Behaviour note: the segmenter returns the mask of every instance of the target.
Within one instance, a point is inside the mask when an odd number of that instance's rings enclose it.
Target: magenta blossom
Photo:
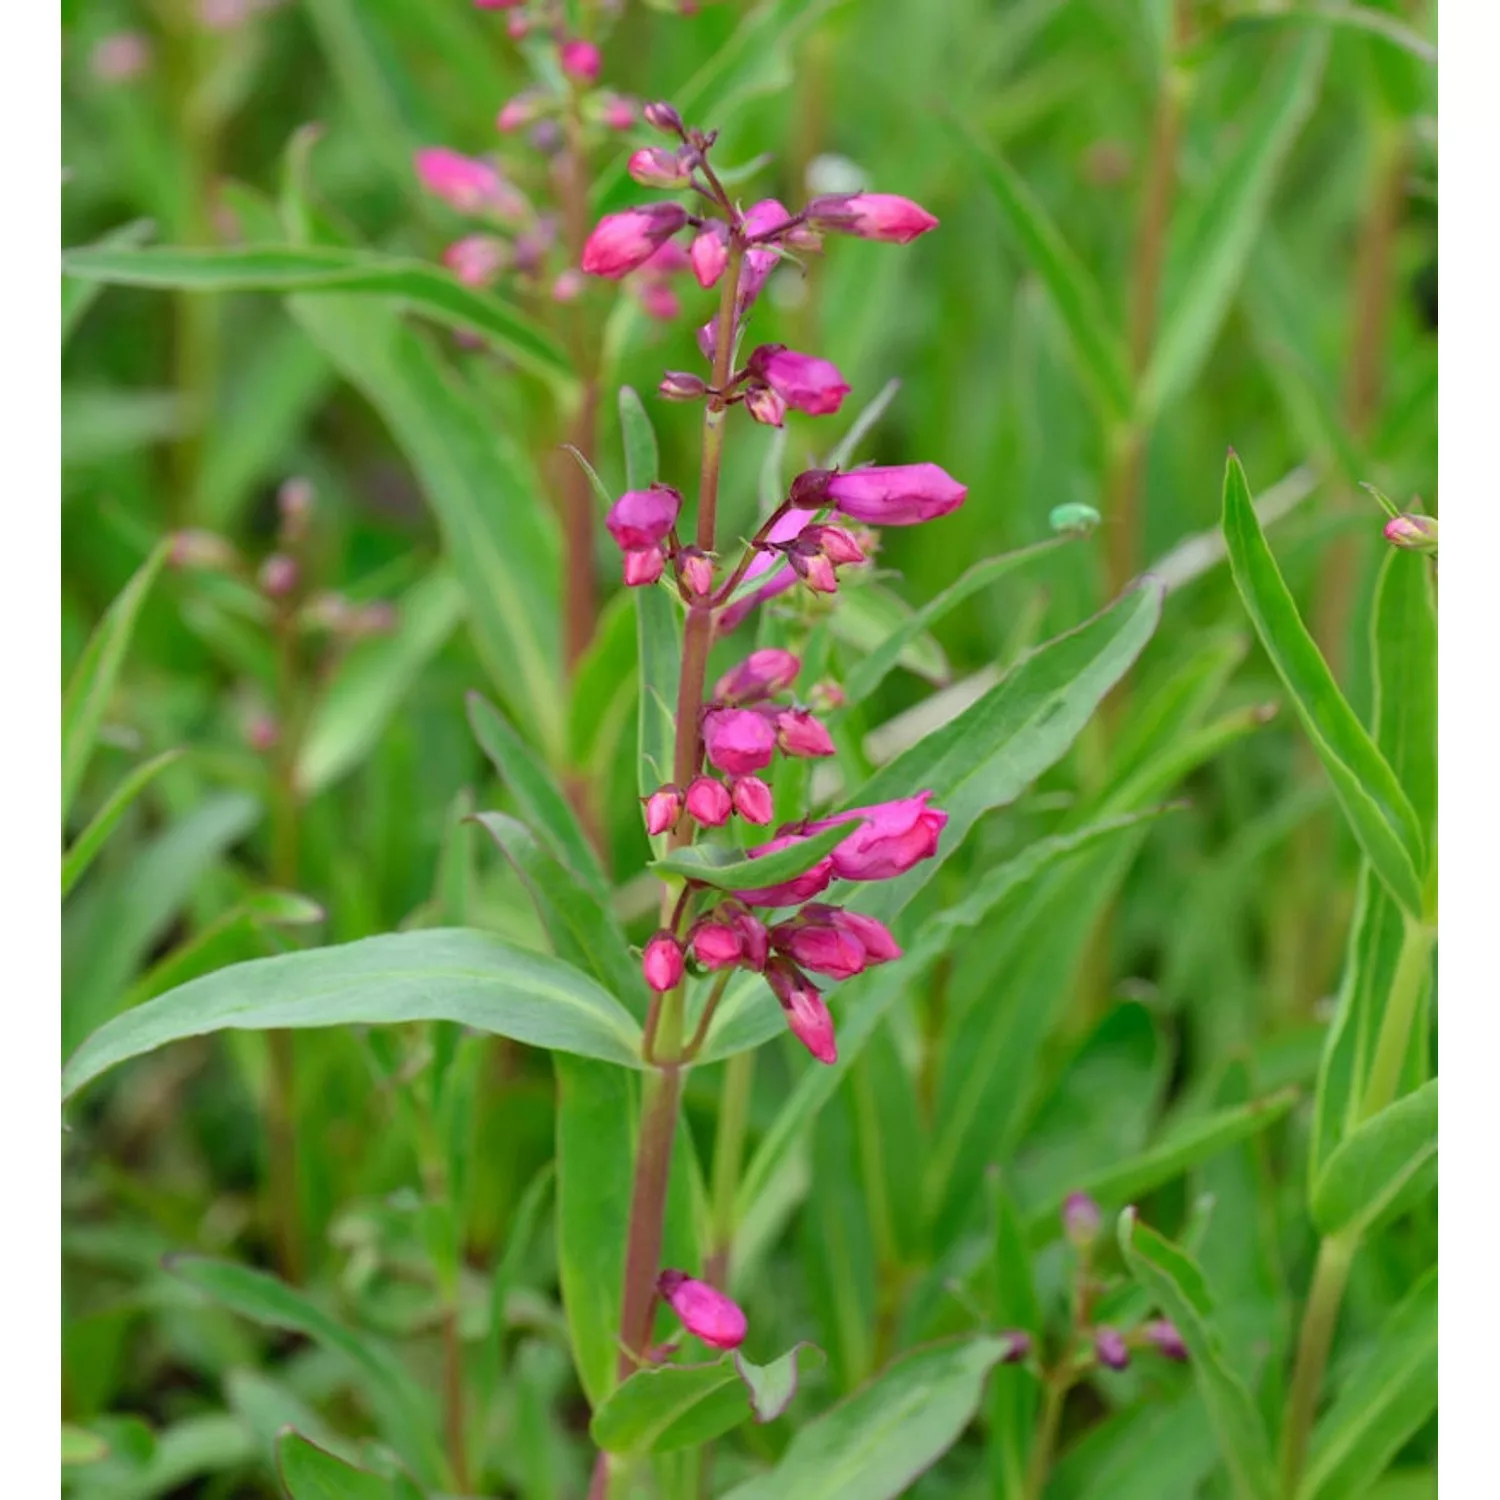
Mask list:
[[[663,574],[665,558],[662,550],[658,545],[645,548],[625,550],[623,561],[623,582],[630,587],[648,586],[657,582]]]
[[[636,109],[629,99],[616,94],[608,96],[603,102],[601,112],[602,121],[609,129],[619,132],[630,130],[635,125]]]
[[[850,388],[837,367],[828,360],[799,353],[781,345],[762,345],[749,356],[748,367],[753,376],[763,381],[789,407],[813,415],[836,414]]]
[[[1179,1330],[1170,1320],[1161,1319],[1147,1322],[1142,1329],[1146,1339],[1165,1357],[1178,1363],[1188,1360],[1189,1352]]]
[[[732,776],[748,775],[770,765],[777,743],[776,731],[766,718],[753,710],[726,708],[710,710],[703,719],[703,740],[707,758],[716,768]]]
[[[703,229],[694,239],[689,250],[693,272],[702,287],[708,289],[717,283],[727,266],[728,254],[727,231],[722,223],[716,221]]]
[[[559,50],[559,61],[565,75],[576,82],[587,85],[596,82],[601,69],[602,60],[599,48],[593,43],[580,39],[570,39],[562,44]]]
[[[739,898],[751,905],[777,908],[798,905],[820,894],[832,880],[834,871],[831,859],[826,858],[819,861],[806,872],[780,884],[735,892]],[[805,840],[805,834],[790,833],[779,836],[768,843],[747,852],[750,859],[772,854]]]
[[[776,743],[784,754],[797,757],[826,757],[836,754],[836,749],[826,728],[806,709],[795,708],[783,710],[776,714]]]
[[[671,932],[663,930],[656,933],[646,945],[643,951],[642,967],[644,978],[651,989],[659,993],[672,990],[681,982],[683,974],[683,953],[677,940]]]
[[[777,570],[765,583],[722,610],[717,617],[717,630],[724,635],[735,629],[753,609],[793,587],[797,580],[797,575],[776,550],[759,552],[746,571],[744,581],[751,581]],[[791,543],[816,515],[816,508],[792,507],[774,524],[767,538],[768,545]]]
[[[609,510],[605,524],[616,544],[625,552],[655,547],[668,536],[675,524],[682,505],[682,495],[668,486],[657,484],[647,489],[625,491]]]
[[[731,795],[721,782],[709,776],[698,776],[690,783],[686,798],[686,810],[693,819],[704,827],[718,827],[723,825],[731,815],[732,805]]]
[[[801,660],[791,652],[778,648],[764,648],[752,652],[743,662],[721,677],[714,689],[714,699],[731,704],[746,704],[777,695],[790,687],[800,671]]]
[[[836,1039],[831,1015],[818,990],[794,964],[783,958],[773,958],[766,968],[766,978],[786,1014],[789,1028],[816,1060],[830,1065],[837,1061]]]
[[[648,834],[654,837],[665,833],[675,825],[683,807],[683,794],[677,786],[665,785],[645,799],[645,815]]]
[[[728,1297],[708,1284],[690,1277],[680,1270],[662,1270],[657,1280],[658,1291],[689,1332],[712,1347],[728,1350],[736,1349],[744,1340],[748,1325],[743,1311]]]
[[[743,939],[737,926],[714,913],[701,919],[694,925],[690,938],[690,946],[695,959],[702,968],[713,970],[732,966],[740,962],[744,949]]]
[[[584,272],[610,279],[619,279],[644,265],[687,221],[686,211],[676,203],[660,203],[635,207],[602,218],[589,237],[584,247],[581,263]]]
[[[735,811],[748,822],[758,825],[768,825],[773,819],[773,804],[771,790],[763,780],[754,775],[736,778],[731,787],[732,800]]]
[[[821,485],[821,500],[845,515],[872,525],[895,526],[916,524],[944,516],[961,506],[968,491],[936,464],[920,463],[911,465],[868,467],[830,475]]]
[[[830,924],[798,923],[773,928],[771,934],[772,944],[802,968],[835,979],[845,979],[858,974],[866,967],[867,961],[863,946],[856,937]]]
[[[684,186],[691,178],[690,170],[676,152],[656,147],[644,147],[635,151],[628,160],[627,170],[632,179],[642,185],[653,188],[670,189]]]
[[[803,916],[826,921],[857,938],[865,950],[867,965],[877,965],[902,957],[902,950],[888,928],[876,918],[842,908],[811,906],[804,910]]]
[[[1113,1370],[1121,1370],[1126,1368],[1130,1361],[1129,1347],[1125,1339],[1117,1330],[1102,1325],[1096,1331],[1094,1339],[1095,1354],[1101,1364]]]
[[[504,268],[509,257],[509,248],[503,240],[488,235],[476,234],[463,237],[446,248],[443,257],[444,263],[465,286],[482,287],[491,284]]]
[[[463,213],[475,215],[488,214],[507,220],[523,217],[526,209],[525,201],[490,163],[441,147],[419,149],[414,156],[419,181],[427,191]]]
[[[547,104],[547,96],[538,90],[526,90],[507,101],[501,108],[496,117],[496,128],[503,134],[510,134],[525,127],[537,119]]]
[[[835,847],[830,856],[834,872],[841,878],[857,882],[896,878],[936,852],[939,837],[947,822],[947,813],[926,807],[932,792],[925,790],[913,797],[850,810],[808,825],[807,833],[816,833],[853,819],[863,820],[862,826]]]
[[[903,244],[936,227],[939,221],[913,201],[896,195],[875,193],[820,196],[807,205],[806,215],[808,222],[816,228],[846,233],[869,239]]]

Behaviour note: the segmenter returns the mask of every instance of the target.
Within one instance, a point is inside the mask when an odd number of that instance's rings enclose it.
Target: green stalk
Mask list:
[[[727,1061],[722,1082],[710,1188],[711,1251],[705,1270],[706,1279],[721,1290],[726,1290],[736,1224],[735,1212],[754,1075],[755,1053],[750,1050],[735,1054]]]

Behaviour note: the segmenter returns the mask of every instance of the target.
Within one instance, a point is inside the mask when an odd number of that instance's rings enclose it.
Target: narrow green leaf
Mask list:
[[[724,1500],[884,1500],[899,1496],[957,1440],[976,1412],[989,1370],[1009,1353],[1009,1341],[1002,1338],[977,1338],[920,1348],[894,1362],[880,1376],[800,1430],[772,1470],[731,1490]]]
[[[160,772],[187,753],[181,749],[172,749],[134,769],[115,789],[104,805],[68,849],[63,861],[62,874],[62,897],[66,896],[90,865],[131,804]]]
[[[827,628],[838,641],[865,658],[897,634],[905,635],[889,666],[899,665],[926,681],[938,685],[949,680],[949,663],[937,640],[921,626],[907,634],[916,613],[898,594],[878,584],[868,582],[840,591],[838,608],[827,618]],[[770,573],[752,582],[745,592],[766,581]]]
[[[278,1472],[291,1500],[392,1500],[392,1487],[384,1478],[353,1467],[294,1431],[286,1431],[277,1444],[276,1459]]]
[[[1435,1265],[1383,1322],[1315,1428],[1297,1500],[1358,1500],[1376,1494],[1375,1483],[1406,1443],[1426,1422],[1438,1405],[1438,1270]]]
[[[528,371],[565,382],[572,378],[568,360],[551,336],[525,315],[494,294],[464,285],[440,266],[391,257],[375,251],[328,245],[263,245],[229,248],[150,247],[141,249],[93,247],[64,252],[64,273],[84,281],[200,292],[361,293],[387,298],[425,314],[441,324],[487,338]]]
[[[1419,821],[1397,777],[1344,698],[1304,624],[1261,531],[1239,458],[1231,454],[1225,471],[1223,524],[1234,578],[1250,617],[1332,782],[1355,837],[1398,902],[1413,915],[1421,914],[1422,892],[1419,872],[1425,868],[1426,856]]]
[[[624,449],[627,488],[644,489],[656,482],[659,472],[659,448],[653,425],[638,393],[631,386],[623,386],[619,392],[618,403]]]
[[[639,1030],[621,1004],[579,971],[553,958],[521,949],[491,934],[465,929],[433,929],[375,937],[347,944],[249,961],[206,975],[114,1019],[82,1043],[64,1068],[64,1099],[113,1066],[176,1040],[226,1029],[253,1030],[446,1019],[539,1047],[568,1051],[630,1067],[639,1066]]]
[[[1025,1331],[1039,1343],[1045,1330],[1024,1229],[1017,1205],[996,1169],[987,1183],[992,1219],[989,1313],[993,1327]],[[996,1368],[991,1378],[990,1400],[991,1434],[988,1457],[995,1496],[1008,1500],[1022,1497],[1036,1424],[1039,1390],[1034,1372],[1022,1366]]]
[[[165,562],[171,542],[161,541],[110,606],[89,641],[65,690],[62,713],[62,815],[64,822],[88,764],[144,600]]]
[[[1134,1208],[1129,1208],[1119,1217],[1118,1240],[1127,1268],[1160,1309],[1177,1327],[1189,1351],[1189,1362],[1208,1412],[1235,1495],[1241,1500],[1272,1500],[1277,1488],[1267,1435],[1251,1395],[1226,1361],[1213,1320],[1212,1299],[1199,1267],[1180,1248],[1138,1222]]]
[[[422,673],[459,624],[464,608],[464,592],[450,572],[438,568],[419,580],[397,601],[397,627],[388,635],[357,643],[342,661],[313,707],[296,768],[297,783],[306,796],[315,796],[355,769],[372,750]]]
[[[71,277],[64,271],[61,290],[61,344],[65,348],[73,332],[102,290],[102,283]],[[149,239],[154,230],[154,224],[147,218],[128,223],[108,232],[97,241],[94,248],[102,250],[112,250],[139,246]]]
[[[1123,340],[1112,324],[1097,286],[1037,197],[1004,158],[986,148],[965,126],[948,117],[942,123],[978,170],[981,182],[990,190],[1031,269],[1040,277],[1070,337],[1073,354],[1108,414],[1118,420],[1129,417],[1133,400],[1132,385]]]
[[[1375,678],[1374,739],[1409,797],[1430,851],[1435,849],[1438,794],[1438,625],[1432,566],[1424,556],[1389,548],[1377,577],[1370,626]]]
[[[1397,17],[1370,3],[1344,3],[1340,0],[1309,0],[1309,3],[1295,3],[1263,13],[1229,17],[1222,28],[1222,40],[1226,41],[1259,27],[1274,25],[1324,26],[1356,31],[1384,42],[1433,67],[1438,59],[1437,47]]]
[[[1361,1234],[1385,1214],[1436,1160],[1438,1145],[1438,1084],[1436,1078],[1371,1117],[1342,1140],[1320,1171],[1311,1192],[1312,1217],[1322,1236],[1344,1233]]]
[[[751,890],[780,884],[808,871],[862,825],[858,820],[851,820],[770,854],[749,858],[740,851],[716,845],[699,844],[686,847],[652,863],[651,869],[659,875],[695,881],[724,890]]]
[[[1233,155],[1211,175],[1208,195],[1195,213],[1181,215],[1185,227],[1181,240],[1172,247],[1165,276],[1167,291],[1161,327],[1139,396],[1140,419],[1147,423],[1193,384],[1234,299],[1287,156],[1316,104],[1327,44],[1326,36],[1314,35],[1304,39],[1290,60],[1270,79],[1257,88],[1250,109],[1235,121],[1237,144]]]

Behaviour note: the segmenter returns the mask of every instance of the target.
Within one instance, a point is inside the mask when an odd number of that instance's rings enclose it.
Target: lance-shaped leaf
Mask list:
[[[1438,1086],[1436,1078],[1365,1121],[1342,1141],[1319,1172],[1311,1194],[1312,1217],[1321,1234],[1362,1233],[1393,1209],[1436,1185],[1436,1162],[1438,1146]]]
[[[62,896],[66,896],[90,865],[127,810],[157,775],[186,753],[180,749],[172,749],[135,768],[115,789],[103,806],[68,849],[63,862],[62,877]]]
[[[277,1470],[291,1500],[392,1500],[393,1492],[389,1481],[370,1472],[353,1467],[294,1431],[287,1431],[279,1440],[276,1451]]]
[[[688,846],[652,863],[651,867],[657,874],[690,880],[725,890],[752,890],[778,885],[808,871],[863,824],[853,819],[771,853],[752,858],[737,850],[708,844]]]

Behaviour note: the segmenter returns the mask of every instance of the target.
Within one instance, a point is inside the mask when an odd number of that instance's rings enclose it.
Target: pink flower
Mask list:
[[[733,922],[724,920],[716,912],[699,920],[694,926],[690,939],[693,956],[701,967],[712,970],[733,966],[740,961],[744,947],[740,932]]]
[[[1189,1353],[1181,1334],[1174,1324],[1168,1320],[1160,1319],[1146,1323],[1142,1329],[1146,1339],[1165,1357],[1178,1363],[1188,1360]]]
[[[748,389],[744,398],[745,410],[758,423],[779,428],[783,426],[788,404],[781,396],[769,387],[759,386]]]
[[[709,710],[703,720],[703,737],[707,758],[716,768],[732,776],[749,775],[771,764],[777,741],[776,731],[763,716],[752,710],[733,708]]]
[[[780,570],[760,588],[746,595],[720,612],[717,618],[717,629],[722,635],[732,631],[754,608],[794,586],[798,577],[775,550],[760,552],[751,563],[744,576],[745,581],[752,581],[775,569]],[[768,544],[784,544],[793,541],[816,514],[816,499],[812,508],[792,508],[774,524],[767,538]]]
[[[1438,523],[1435,518],[1417,513],[1404,513],[1389,520],[1383,528],[1383,535],[1386,541],[1397,548],[1432,553],[1436,552],[1438,539]]]
[[[683,123],[679,114],[671,104],[664,101],[656,101],[646,105],[642,111],[645,122],[665,134],[674,135],[681,135],[683,131]]]
[[[537,118],[547,103],[547,97],[538,90],[526,90],[507,101],[496,116],[496,127],[501,133],[508,134],[523,128]]]
[[[714,580],[713,564],[709,557],[696,547],[684,547],[678,555],[678,570],[683,585],[689,594],[698,599],[706,598],[712,591]]]
[[[509,249],[504,241],[489,235],[475,234],[458,239],[446,249],[443,256],[444,263],[464,285],[483,287],[494,281],[507,262]]]
[[[563,72],[573,81],[587,85],[597,81],[603,61],[597,45],[582,39],[570,39],[562,44],[559,50],[559,59]]]
[[[799,924],[775,927],[770,935],[773,945],[803,968],[836,979],[846,979],[859,973],[867,966],[864,947],[856,937],[830,924],[817,923]]]
[[[647,833],[653,837],[667,832],[677,821],[683,807],[683,795],[679,788],[669,784],[662,787],[645,799]]]
[[[836,565],[851,565],[865,562],[865,554],[854,537],[847,530],[835,525],[819,524],[804,528],[797,538],[798,548],[812,548]]]
[[[685,225],[687,216],[681,205],[672,202],[640,206],[605,216],[596,226],[584,246],[581,264],[585,272],[610,279],[619,279],[642,266],[668,239]]]
[[[686,164],[676,152],[656,147],[645,147],[635,151],[628,160],[627,169],[632,179],[643,186],[666,189],[681,187],[690,180],[691,174]]]
[[[600,116],[607,128],[619,132],[630,130],[634,126],[636,115],[635,107],[630,100],[619,95],[610,95],[604,100]]]
[[[766,970],[766,977],[783,1008],[791,1031],[818,1061],[831,1065],[838,1059],[832,1018],[818,990],[795,965],[784,959],[771,959]]]
[[[670,931],[660,930],[650,939],[643,950],[642,969],[646,981],[652,990],[660,993],[672,990],[681,982],[683,974],[683,953],[676,938]]]
[[[826,908],[827,918],[832,924],[857,938],[865,950],[867,965],[877,965],[902,957],[902,950],[887,927],[876,918],[841,908]]]
[[[419,149],[415,155],[416,171],[424,189],[466,215],[491,214],[504,219],[520,218],[525,212],[526,203],[493,166],[486,162],[442,147]]]
[[[832,859],[824,858],[803,873],[779,884],[734,892],[739,899],[751,905],[778,908],[798,905],[816,896],[826,889],[833,877]],[[748,851],[749,858],[753,859],[772,854],[805,840],[805,835],[794,833],[779,836],[768,843]]]
[[[962,505],[968,491],[935,463],[863,468],[829,475],[817,486],[822,500],[845,515],[873,525],[887,526],[916,524],[946,515]]]
[[[560,304],[568,304],[577,300],[582,294],[585,288],[585,282],[582,273],[572,268],[565,268],[556,276],[551,289],[551,297],[554,302]]]
[[[646,586],[656,583],[662,575],[664,568],[664,555],[659,545],[645,548],[626,550],[623,560],[623,582],[630,587]]]
[[[675,291],[664,282],[654,279],[635,287],[638,300],[643,311],[656,322],[674,323],[680,317],[682,308],[681,302]]]
[[[748,822],[759,825],[768,825],[773,819],[773,804],[771,790],[760,777],[746,776],[738,778],[732,783],[731,796],[735,811]]]
[[[667,537],[675,524],[682,505],[682,495],[670,486],[656,484],[647,489],[626,491],[611,507],[606,517],[606,527],[618,546],[625,551],[643,549],[657,545]]]
[[[862,826],[836,846],[829,857],[834,871],[840,878],[856,881],[884,880],[898,876],[936,852],[939,837],[947,821],[947,813],[925,806],[932,793],[925,790],[914,797],[851,810],[808,825],[807,833],[816,833],[855,818],[865,820]]]
[[[696,235],[690,247],[689,252],[693,272],[700,285],[706,289],[716,285],[726,268],[728,257],[727,230],[722,223],[716,222],[707,226]]]
[[[753,652],[740,664],[721,677],[714,689],[714,698],[725,703],[746,704],[779,694],[791,686],[800,671],[801,660],[791,652],[778,648],[763,648]]]
[[[836,753],[836,749],[826,729],[807,709],[784,709],[776,715],[776,742],[785,755],[800,757],[826,757]]]
[[[703,827],[721,827],[730,817],[732,809],[731,795],[721,782],[711,777],[698,776],[689,785],[686,801],[686,808],[689,815]]]
[[[896,195],[873,193],[847,195],[828,195],[814,199],[806,208],[807,221],[816,228],[847,233],[868,239],[896,243],[905,243],[936,227],[939,221],[913,201]]]
[[[517,8],[526,3],[526,0],[473,0],[476,8],[491,10],[503,10]]]
[[[728,1350],[736,1349],[745,1339],[747,1324],[744,1313],[731,1299],[706,1283],[693,1279],[680,1270],[662,1270],[657,1280],[658,1291],[689,1332],[712,1347]]]
[[[1102,1326],[1095,1331],[1094,1346],[1096,1357],[1101,1364],[1110,1369],[1121,1370],[1127,1367],[1130,1361],[1129,1347],[1123,1335],[1113,1328]]]
[[[769,956],[769,933],[764,923],[748,911],[740,910],[734,915],[734,923],[740,935],[743,946],[743,960],[745,965],[759,972],[765,969]]]
[[[688,372],[674,371],[667,371],[658,387],[658,394],[665,399],[677,401],[689,401],[702,399],[708,393],[708,386],[701,378]]]
[[[806,553],[796,550],[788,553],[788,557],[795,572],[814,593],[836,594],[838,586],[836,569],[830,559],[819,552]]]
[[[782,345],[762,345],[751,354],[748,365],[753,375],[764,381],[789,407],[814,415],[832,414],[838,411],[850,388],[835,365],[825,359],[798,353]]]

